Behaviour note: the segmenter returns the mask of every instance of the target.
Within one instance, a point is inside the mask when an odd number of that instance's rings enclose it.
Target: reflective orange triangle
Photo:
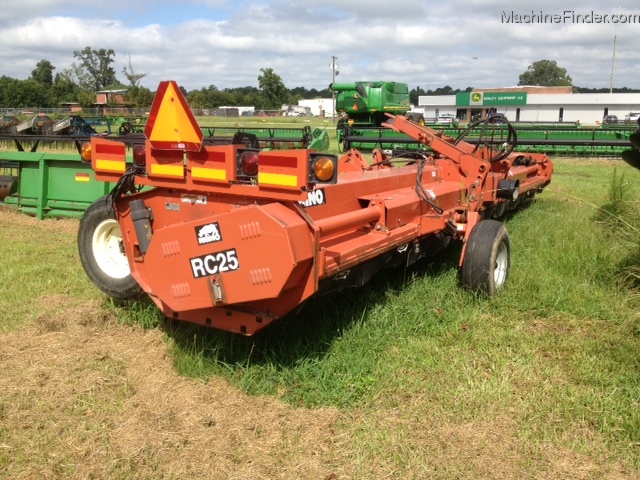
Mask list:
[[[186,150],[200,150],[203,134],[177,85],[174,81],[161,83],[155,98],[145,132],[148,139],[154,148],[182,148]]]

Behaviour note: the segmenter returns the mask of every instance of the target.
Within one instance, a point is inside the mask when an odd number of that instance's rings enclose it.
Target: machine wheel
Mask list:
[[[501,222],[494,220],[483,220],[474,227],[469,237],[467,244],[462,266],[461,279],[463,286],[473,292],[482,293],[491,296],[495,295],[498,290],[504,286],[508,276],[510,265],[510,243],[507,229]]]
[[[424,126],[425,124],[424,116],[422,114],[415,112],[408,112],[406,113],[405,114],[405,118],[418,124]]]
[[[81,262],[89,278],[104,293],[118,300],[125,300],[135,298],[141,293],[141,289],[131,274],[129,264],[122,243],[122,237],[119,225],[112,207],[112,200],[110,196],[104,196],[95,201],[85,212],[80,223],[78,235],[78,248]]]
[[[127,122],[125,122],[120,125],[119,130],[119,135],[127,135],[131,134],[133,129],[131,124]]]

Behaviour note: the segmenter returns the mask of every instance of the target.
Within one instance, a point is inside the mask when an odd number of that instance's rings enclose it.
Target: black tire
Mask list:
[[[508,275],[510,266],[510,243],[507,229],[501,222],[494,220],[483,220],[474,227],[469,237],[462,265],[461,278],[462,285],[474,293],[481,293],[492,296],[505,285]]]
[[[127,258],[122,247],[122,238],[110,196],[104,196],[95,201],[85,212],[80,223],[77,241],[80,259],[84,269],[91,281],[104,293],[117,300],[126,300],[134,298],[140,295],[141,289],[131,274]]]
[[[119,130],[119,135],[128,135],[132,133],[132,126],[129,122],[125,122],[120,125]]]
[[[425,124],[424,117],[422,114],[414,112],[406,112],[405,114],[405,118],[418,124],[424,126]]]

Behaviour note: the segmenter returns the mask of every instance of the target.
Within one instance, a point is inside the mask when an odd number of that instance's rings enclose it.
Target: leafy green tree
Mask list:
[[[195,90],[188,93],[185,97],[188,103],[191,108],[212,108],[208,103],[208,99],[206,94],[203,90]]]
[[[287,104],[291,102],[291,96],[289,91],[285,86],[280,76],[273,72],[273,69],[269,68],[261,68],[260,71],[262,75],[258,76],[259,87],[265,100],[265,104],[264,108],[271,109],[279,109],[283,104]]]
[[[574,86],[573,89],[575,93],[610,93],[610,87],[592,88],[582,87],[578,87]],[[639,93],[640,89],[636,89],[627,87],[619,87],[621,88],[613,87],[613,93]]]
[[[149,107],[153,102],[154,97],[154,93],[149,89],[145,87],[135,86],[129,86],[124,97],[127,104],[134,106],[141,107]]]
[[[210,85],[209,87],[200,89],[200,90],[189,92],[186,96],[188,103],[194,108],[204,108],[213,109],[223,105],[224,101],[222,98],[222,94],[215,85]]]
[[[559,86],[572,86],[572,78],[568,75],[567,70],[557,65],[556,61],[548,60],[538,60],[528,67],[527,71],[519,76],[519,85]]]
[[[419,86],[414,89],[411,89],[409,93],[409,97],[411,105],[418,105],[419,101],[419,96],[425,96],[427,92],[420,87]]]
[[[43,59],[37,63],[35,69],[31,73],[31,79],[32,79],[44,85],[51,86],[53,85],[53,72],[55,68],[50,61]]]
[[[76,100],[84,109],[88,108],[95,107],[96,97],[95,93],[85,90],[80,89],[76,95]]]
[[[111,65],[114,61],[115,53],[113,49],[103,49],[95,50],[88,46],[80,51],[74,51],[73,56],[80,61],[79,65],[72,65],[79,85],[86,90],[98,91],[107,87],[118,83],[116,76],[115,71]]]
[[[215,109],[225,105],[230,106],[242,106],[251,105],[257,108],[265,108],[261,106],[265,103],[260,90],[255,87],[243,87],[220,90],[214,85],[210,85],[209,87],[189,92],[186,96],[189,105],[193,108],[198,108]]]
[[[64,70],[55,76],[60,75],[66,81],[75,85],[81,89],[90,90],[95,93],[90,76],[85,70],[74,63],[70,68]]]
[[[296,96],[301,99],[331,98],[333,93],[327,88],[320,91],[314,88],[310,89],[306,89],[305,87],[296,87],[292,89],[291,88],[290,92],[292,96]]]
[[[32,79],[24,80],[19,80],[4,76],[0,78],[0,106],[5,108],[18,107],[47,107],[51,105],[51,100],[48,89],[43,89],[40,83]]]
[[[77,102],[77,94],[81,91],[80,87],[63,73],[56,73],[51,91],[52,101],[52,106],[57,106],[63,103]]]
[[[0,107],[5,108],[12,107],[11,97],[9,96],[9,92],[12,82],[17,81],[10,77],[3,75],[0,79]]]
[[[242,87],[231,89],[225,89],[223,93],[227,98],[224,102],[229,105],[254,106],[259,109],[264,109],[265,101],[260,90],[258,88],[251,86]]]
[[[435,95],[452,95],[458,92],[460,90],[454,90],[451,86],[447,85],[446,86],[437,88],[434,92]]]
[[[209,87],[201,89],[206,98],[205,105],[206,103],[207,108],[217,108],[226,105],[233,104],[233,101],[230,100],[230,95],[224,92],[219,90],[215,85],[210,85]]]

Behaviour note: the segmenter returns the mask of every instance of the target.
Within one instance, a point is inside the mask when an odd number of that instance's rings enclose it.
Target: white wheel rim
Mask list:
[[[495,286],[496,288],[500,288],[505,282],[507,277],[509,261],[508,249],[505,242],[501,242],[498,248],[496,256],[495,264],[495,268],[493,273]]]
[[[94,231],[92,239],[92,249],[97,265],[104,273],[110,277],[120,279],[127,277],[131,273],[127,258],[122,249],[122,237],[118,222],[112,219],[107,219],[100,223]]]

